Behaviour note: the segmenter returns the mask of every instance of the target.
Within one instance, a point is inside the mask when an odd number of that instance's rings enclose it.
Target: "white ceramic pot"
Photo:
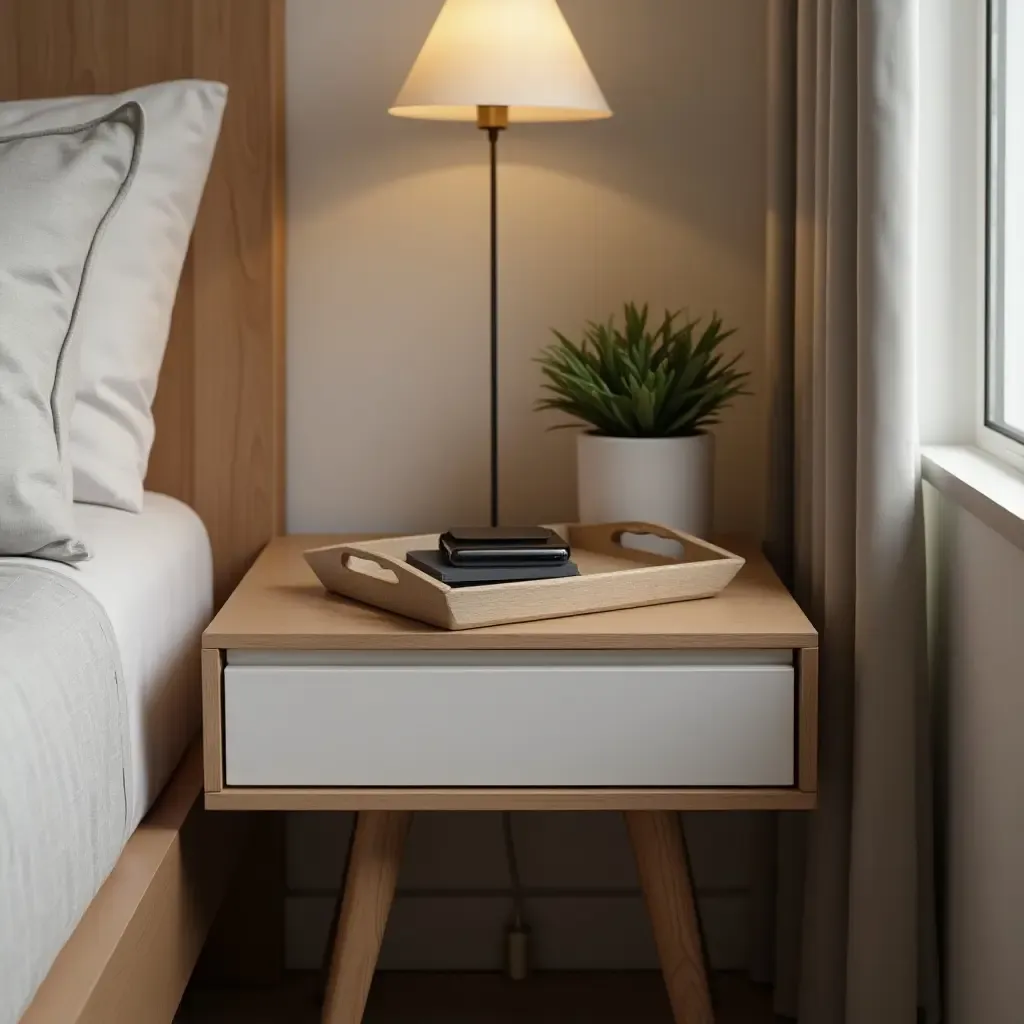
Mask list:
[[[669,526],[699,537],[709,537],[712,528],[714,439],[710,434],[668,438],[617,438],[584,433],[578,436],[577,461],[579,520],[584,523],[643,521]]]

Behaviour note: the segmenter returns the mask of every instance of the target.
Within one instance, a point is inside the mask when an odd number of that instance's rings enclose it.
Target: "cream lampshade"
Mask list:
[[[556,0],[447,0],[390,112],[399,117],[457,121],[478,121],[478,107],[508,107],[508,122],[558,122],[595,120],[611,117],[610,109],[558,5]]]

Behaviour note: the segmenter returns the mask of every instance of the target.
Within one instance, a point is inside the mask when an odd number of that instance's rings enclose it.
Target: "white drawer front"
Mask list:
[[[224,674],[224,716],[227,786],[441,787],[446,786],[689,786],[789,786],[794,784],[794,669],[786,664],[562,664],[548,666],[477,664],[411,666],[399,664],[301,665],[288,666],[228,664]]]

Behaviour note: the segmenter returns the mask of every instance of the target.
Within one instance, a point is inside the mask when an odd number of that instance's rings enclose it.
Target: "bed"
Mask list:
[[[283,512],[282,388],[283,384],[283,0],[17,0],[0,6],[0,100],[116,92],[169,79],[204,78],[228,83],[231,97],[178,294],[155,407],[156,433],[141,513],[77,504],[74,516],[95,557],[78,567],[5,558],[4,570],[16,607],[24,594],[63,592],[71,628],[93,616],[98,631],[90,641],[112,682],[104,713],[117,727],[96,726],[95,746],[109,769],[101,784],[79,777],[71,742],[38,727],[52,748],[25,786],[23,805],[48,826],[35,837],[38,870],[20,912],[36,915],[39,934],[16,924],[23,943],[33,995],[21,1019],[26,1024],[125,1024],[170,1022],[229,886],[248,832],[245,817],[207,815],[202,808],[202,763],[199,730],[199,638],[202,628],[268,539],[281,531]],[[64,864],[64,873],[87,865],[74,894],[44,880],[60,876],[59,851],[74,847],[79,859]],[[9,1017],[25,994],[0,991],[0,1021]],[[29,716],[18,732],[27,735],[42,715],[26,700]],[[85,806],[105,808],[103,815],[75,813]],[[54,863],[40,863],[49,844]]]
[[[169,779],[200,726],[199,694],[196,685],[197,641],[212,611],[212,558],[207,532],[196,513],[177,499],[147,493],[141,514],[80,503],[75,510],[79,532],[94,554],[80,567],[36,559],[7,557],[0,562],[0,647],[4,697],[0,719],[0,812],[5,826],[0,837],[0,962],[0,1022],[14,1021],[38,986],[133,833]],[[95,673],[81,669],[89,659],[98,662]]]

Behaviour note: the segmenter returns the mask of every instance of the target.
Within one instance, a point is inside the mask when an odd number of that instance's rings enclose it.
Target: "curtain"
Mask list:
[[[924,549],[919,468],[915,366],[918,0],[771,0],[768,328],[773,465],[767,549],[821,633],[820,757],[819,806],[813,816],[783,816],[764,824],[762,840],[772,844],[772,899],[755,899],[761,913],[754,968],[775,977],[778,1011],[797,1015],[801,1024],[913,1024],[921,1007],[930,1021],[938,1019],[932,852]]]

